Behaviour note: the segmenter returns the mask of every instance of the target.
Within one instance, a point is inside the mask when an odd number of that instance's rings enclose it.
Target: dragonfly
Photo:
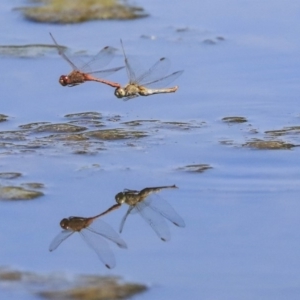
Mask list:
[[[185,227],[185,223],[183,219],[179,216],[168,202],[154,194],[164,189],[174,189],[178,187],[174,185],[169,186],[151,187],[142,189],[141,191],[126,189],[122,192],[118,193],[115,197],[117,204],[114,205],[102,214],[105,214],[120,207],[122,204],[126,203],[129,207],[121,222],[119,230],[120,234],[122,232],[126,220],[129,214],[139,213],[143,218],[152,228],[161,240],[166,241],[170,240],[170,232],[165,219],[169,220],[170,222],[179,227]]]
[[[175,72],[169,75],[164,76],[168,70],[170,66],[170,62],[167,58],[163,57],[157,62],[147,71],[141,74],[137,74],[136,70],[133,69],[134,62],[127,57],[125,53],[123,43],[121,39],[121,44],[125,60],[125,65],[127,73],[129,79],[129,83],[123,87],[117,87],[115,90],[115,96],[118,98],[125,98],[122,100],[127,100],[132,99],[139,96],[147,96],[156,94],[167,93],[172,93],[177,91],[178,85],[170,88],[163,88],[166,86],[172,82],[182,74],[183,70]],[[156,88],[161,86],[162,88]]]
[[[108,46],[104,47],[100,52],[89,61],[85,63],[79,68],[68,58],[63,49],[61,45],[60,47],[50,32],[50,35],[58,51],[59,55],[66,61],[67,61],[72,68],[72,72],[67,75],[61,75],[59,79],[59,83],[63,86],[67,86],[72,87],[78,85],[87,81],[93,81],[102,83],[110,86],[116,88],[120,87],[120,84],[100,78],[94,77],[94,74],[98,74],[104,77],[112,74],[124,68],[124,66],[110,69],[103,70],[99,70],[107,65],[114,57],[114,53],[116,49]],[[90,70],[93,66],[93,71]]]
[[[115,265],[115,259],[113,253],[110,249],[108,244],[106,240],[100,237],[103,237],[111,241],[121,248],[127,248],[126,244],[112,228],[107,224],[97,218],[102,217],[103,213],[100,214],[93,217],[84,218],[86,217],[77,217],[73,216],[68,218],[61,219],[60,225],[63,230],[54,238],[49,247],[49,251],[53,251],[65,240],[76,232],[78,232],[85,241],[89,247],[95,251],[99,258],[104,264],[107,268],[112,269]]]

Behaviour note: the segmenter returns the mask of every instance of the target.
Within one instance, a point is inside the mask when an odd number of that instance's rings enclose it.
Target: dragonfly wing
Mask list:
[[[162,58],[154,64],[150,69],[141,75],[137,78],[137,82],[138,84],[143,86],[147,82],[151,82],[161,78],[165,76],[169,69],[171,64],[169,59],[165,58]]]
[[[101,50],[91,59],[80,67],[80,69],[82,72],[86,72],[91,73],[88,71],[93,70],[97,70],[101,69],[107,65],[111,62],[115,55],[116,49],[112,47],[106,46],[108,47],[105,47]]]
[[[179,71],[178,71],[166,76],[156,80],[143,84],[143,86],[151,88],[151,87],[155,88],[163,88],[168,86],[166,85],[168,85],[180,76],[183,72],[183,70]]]
[[[99,258],[104,264],[107,268],[112,269],[115,265],[115,259],[113,253],[110,249],[108,243],[103,239],[96,235],[91,231],[84,229],[79,232],[90,248],[91,248],[95,251]]]
[[[168,227],[165,220],[164,219],[161,214],[157,213],[156,211],[152,209],[153,208],[143,201],[137,204],[136,207],[140,214],[144,219],[153,229],[160,238],[164,241],[170,240],[171,235]]]
[[[161,215],[167,219],[175,225],[179,227],[185,227],[185,223],[184,221],[167,201],[163,199],[159,196],[155,194],[152,194],[144,201],[146,205],[150,206],[151,208]]]
[[[130,83],[136,83],[139,76],[138,73],[140,73],[140,65],[136,59],[128,58],[128,57],[125,52],[122,40],[121,39],[121,44],[124,56],[125,61],[125,65],[127,73],[129,80]]]
[[[121,224],[120,222],[119,232],[121,233],[123,229],[125,222],[128,216],[131,212],[133,210],[134,206],[130,206],[126,213],[122,219]]]
[[[118,67],[110,69],[104,70],[95,71],[91,72],[87,72],[90,74],[94,74],[92,75],[96,74],[100,76],[102,78],[106,77],[124,68],[124,66],[120,67]]]
[[[133,96],[129,96],[122,99],[124,101],[132,100],[133,99],[138,97],[140,95],[131,95]]]
[[[85,229],[89,230],[94,233],[102,236],[117,244],[120,248],[127,248],[127,246],[125,242],[120,237],[109,225],[101,220],[97,219],[99,220],[94,221],[92,225]]]
[[[62,230],[53,240],[50,244],[49,249],[49,251],[53,251],[66,239],[74,233],[74,231],[66,230]]]
[[[50,34],[50,35],[54,43],[55,44],[59,54],[60,55],[69,63],[73,70],[79,70],[75,64],[67,57],[64,50],[63,49],[62,51],[63,47],[59,45],[58,44],[51,33]]]

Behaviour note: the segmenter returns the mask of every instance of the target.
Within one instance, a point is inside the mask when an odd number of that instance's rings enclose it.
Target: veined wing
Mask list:
[[[179,71],[177,71],[171,74],[156,80],[152,81],[153,82],[148,82],[144,84],[143,85],[143,86],[151,88],[163,88],[168,86],[166,85],[168,85],[180,76],[183,72],[183,70]]]
[[[154,64],[149,70],[139,76],[136,80],[136,81],[138,84],[143,86],[144,85],[148,82],[152,82],[165,76],[169,69],[171,64],[170,60],[166,58],[162,58]]]
[[[58,45],[58,44],[51,33],[49,33],[53,41],[57,48],[59,55],[60,55],[69,63],[73,70],[79,70],[77,66],[68,58],[62,49],[62,47]]]
[[[121,224],[120,222],[119,232],[121,233],[123,229],[125,222],[128,216],[131,212],[133,210],[134,206],[130,206],[127,211],[123,218],[122,219]]]
[[[96,71],[88,72],[88,74],[98,74],[103,78],[108,76],[124,68],[124,66],[120,67],[118,67],[110,69]]]
[[[62,230],[53,240],[50,244],[49,249],[49,251],[53,251],[54,250],[66,239],[74,233],[74,231],[68,230]]]
[[[136,83],[136,81],[137,77],[135,72],[139,70],[138,69],[132,66],[136,65],[135,64],[134,60],[128,59],[128,58],[125,52],[122,40],[120,40],[121,42],[122,49],[125,61],[125,65],[127,73],[129,80],[130,83]]]
[[[117,244],[120,248],[127,248],[127,246],[125,242],[120,237],[109,225],[104,222],[100,220],[96,220],[88,227],[86,229],[94,233],[102,236]]]
[[[166,241],[170,240],[171,235],[168,227],[166,222],[161,214],[152,209],[152,207],[148,205],[143,201],[144,202],[139,202],[135,207],[139,212],[140,214],[144,219],[153,229],[160,238],[161,240]]]
[[[138,95],[134,95],[130,96],[127,97],[121,99],[124,101],[127,101],[138,97]]]
[[[107,268],[112,269],[115,265],[115,259],[113,253],[110,249],[108,243],[103,239],[96,235],[91,231],[84,229],[79,232],[90,248],[91,248],[95,251],[99,258],[104,264]]]
[[[92,73],[88,71],[97,72],[103,68],[111,62],[115,55],[116,49],[112,47],[106,46],[101,50],[93,57],[88,61],[79,67],[82,72],[85,72]]]
[[[145,205],[150,207],[155,211],[167,219],[175,225],[179,227],[185,227],[185,223],[184,221],[167,201],[163,199],[159,196],[155,194],[152,194],[144,200]]]

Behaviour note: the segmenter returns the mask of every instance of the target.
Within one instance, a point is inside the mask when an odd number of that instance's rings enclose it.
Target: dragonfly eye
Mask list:
[[[124,89],[120,88],[118,88],[114,91],[116,92],[114,93],[117,98],[121,98],[125,96],[125,92]]]
[[[68,77],[64,75],[62,75],[61,77],[60,75],[59,82],[62,86],[66,86],[68,83]]]
[[[118,204],[122,204],[124,203],[126,198],[124,193],[122,192],[118,193],[115,197],[115,199]]]
[[[69,225],[69,220],[65,218],[61,220],[60,225],[63,229],[68,229]]]

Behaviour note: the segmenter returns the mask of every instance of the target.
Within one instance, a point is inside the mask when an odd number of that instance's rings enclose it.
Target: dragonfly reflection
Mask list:
[[[134,98],[138,96],[147,96],[155,94],[168,93],[176,92],[179,86],[175,86],[170,88],[163,88],[172,82],[181,75],[184,71],[178,71],[166,76],[165,75],[168,70],[170,66],[170,62],[167,58],[163,57],[157,62],[147,71],[141,74],[137,74],[135,68],[133,68],[134,62],[129,60],[125,53],[122,41],[121,39],[121,43],[125,60],[125,65],[127,73],[129,79],[129,83],[123,87],[116,88],[115,92],[115,96],[119,98],[124,98],[124,100],[128,100]]]
[[[104,214],[102,213],[93,217],[86,218],[82,217],[73,217],[65,218],[61,220],[60,225],[63,229],[54,239],[51,243],[49,247],[49,251],[53,251],[65,240],[75,232],[79,232],[82,237],[85,241],[97,254],[100,259],[104,264],[108,268],[113,268],[115,265],[115,261],[114,256],[112,252],[109,247],[108,243],[101,237],[103,237],[113,242],[121,248],[127,248],[126,244],[119,236],[109,225],[102,221],[98,219]]]
[[[105,214],[120,207],[124,203],[128,204],[129,208],[121,222],[119,231],[122,232],[125,222],[129,214],[137,213],[138,212],[143,218],[154,230],[161,240],[166,241],[170,239],[170,232],[165,219],[167,219],[175,225],[181,227],[185,227],[185,223],[183,219],[177,214],[170,204],[161,198],[154,194],[155,193],[165,189],[177,188],[177,186],[173,185],[169,186],[151,187],[142,189],[141,191],[125,189],[123,192],[118,193],[115,197],[117,203],[102,214]]]
[[[108,46],[103,48],[100,52],[89,61],[81,66],[80,68],[75,65],[67,56],[60,46],[58,44],[51,33],[50,34],[52,39],[57,48],[58,52],[62,57],[72,67],[73,71],[67,75],[61,75],[59,79],[59,83],[63,86],[67,86],[71,87],[85,82],[86,81],[94,81],[106,84],[115,88],[120,87],[120,84],[100,78],[93,77],[94,74],[98,74],[102,77],[104,77],[112,74],[119,70],[124,68],[123,66],[110,69],[103,70],[99,70],[106,66],[114,57],[114,53],[116,49]]]

